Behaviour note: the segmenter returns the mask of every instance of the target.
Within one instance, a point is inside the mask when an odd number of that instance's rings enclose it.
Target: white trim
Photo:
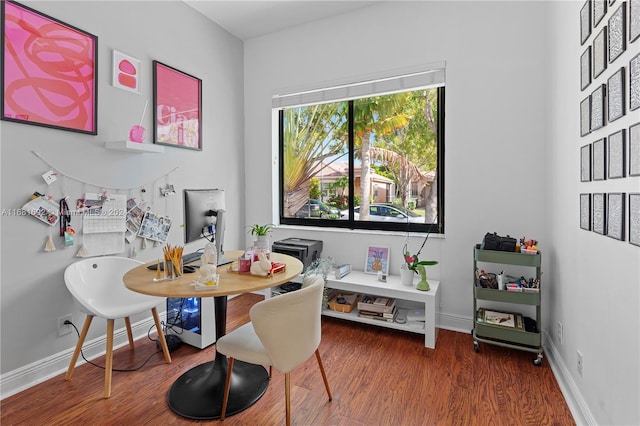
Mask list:
[[[382,95],[426,88],[443,86],[446,80],[445,69],[445,61],[402,70],[389,71],[337,81],[322,83],[312,87],[306,87],[295,89],[282,89],[273,94],[271,106],[275,109],[280,108],[342,101],[378,95]]]
[[[0,380],[0,400],[13,395],[66,372],[75,348],[75,343],[74,346],[58,353],[1,375]],[[106,334],[89,341],[84,341],[83,352],[87,359],[91,360],[106,354]],[[155,326],[153,317],[131,324],[134,340],[145,339],[150,328]],[[114,350],[128,344],[126,327],[114,331]],[[79,357],[76,367],[85,363],[84,359]],[[159,314],[160,318],[166,317],[166,312]],[[64,379],[60,377],[61,383]]]

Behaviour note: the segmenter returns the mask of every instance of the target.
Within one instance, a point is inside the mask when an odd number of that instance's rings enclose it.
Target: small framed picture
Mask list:
[[[633,42],[640,37],[640,0],[629,0],[629,42]]]
[[[592,230],[597,233],[602,235],[606,235],[606,212],[605,195],[607,194],[601,193],[596,193],[592,195]]]
[[[585,136],[590,133],[591,119],[591,97],[589,96],[581,101],[580,106],[580,135]]]
[[[580,169],[580,176],[581,182],[587,182],[591,181],[592,176],[591,175],[591,143],[582,147],[580,151],[581,160]]]
[[[640,52],[630,60],[629,67],[629,90],[630,94],[629,101],[629,109],[632,111],[640,108]]]
[[[584,230],[591,231],[591,193],[584,193],[580,195],[580,228]]]
[[[629,160],[629,176],[640,176],[640,122],[629,127],[629,148],[628,152]]]
[[[591,82],[591,46],[588,46],[581,56],[580,62],[581,76],[581,91],[587,88]]]
[[[112,86],[141,95],[141,61],[116,50],[113,50],[113,67]]]
[[[367,249],[367,254],[364,272],[372,274],[376,274],[381,271],[384,274],[388,274],[389,264],[389,254],[390,250],[389,247],[369,246]]]
[[[640,193],[630,193],[629,196],[628,217],[629,215],[629,243],[640,247]]]
[[[591,0],[586,0],[580,11],[580,36],[581,44],[585,43],[591,33]]]
[[[593,28],[596,28],[597,26],[606,14],[607,10],[607,0],[593,0]]]
[[[609,63],[611,63],[621,55],[626,50],[626,2],[622,2],[615,12],[610,16],[608,23],[608,53]]]
[[[591,95],[591,125],[590,127],[591,131],[604,127],[605,123],[605,100],[606,86],[602,84],[594,90]]]
[[[608,174],[608,178],[620,178],[625,177],[625,129],[622,129],[610,135],[609,134],[607,146],[608,150],[607,156],[608,162],[607,170]]]
[[[624,229],[625,221],[625,199],[626,195],[623,193],[609,193],[607,196],[607,236],[619,240],[625,240],[625,235]]]
[[[607,100],[608,122],[612,122],[621,117],[625,114],[625,93],[624,89],[625,81],[625,68],[623,66],[610,77],[607,82]]]
[[[592,152],[593,163],[592,168],[592,180],[596,181],[605,180],[606,178],[606,138],[602,138],[594,142],[593,141]]]
[[[593,61],[593,77],[594,79],[600,75],[607,67],[607,27],[605,26],[595,37],[593,43],[592,49]]]

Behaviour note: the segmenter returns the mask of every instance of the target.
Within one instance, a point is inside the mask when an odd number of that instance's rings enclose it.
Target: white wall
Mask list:
[[[549,151],[547,158],[550,173],[547,185],[550,217],[548,279],[555,284],[551,289],[548,306],[550,317],[548,323],[555,349],[561,358],[568,384],[579,391],[584,399],[576,402],[588,406],[592,417],[586,420],[608,425],[639,424],[640,378],[640,247],[579,229],[579,194],[599,192],[640,192],[640,177],[581,183],[579,173],[580,147],[640,121],[638,111],[630,113],[585,137],[579,137],[579,103],[599,85],[606,82],[613,72],[624,65],[628,76],[630,59],[640,52],[640,41],[629,44],[625,53],[612,64],[584,92],[580,92],[580,77],[579,60],[587,45],[580,46],[579,13],[584,2],[554,2],[551,10],[550,39],[556,41],[549,45],[552,80],[548,91]],[[577,350],[584,356],[584,372],[582,378],[577,372]],[[615,2],[597,29],[602,28],[621,2]],[[563,322],[564,341],[561,345],[555,330],[558,322]],[[587,43],[593,41],[595,30]]]
[[[98,36],[98,136],[93,136],[1,121],[1,146],[2,209],[20,208],[32,192],[48,190],[40,175],[50,168],[31,152],[36,151],[54,165],[61,173],[108,188],[137,188],[147,185],[147,200],[155,200],[154,210],[173,219],[169,240],[173,244],[183,244],[181,189],[221,187],[227,190],[228,224],[226,238],[228,247],[239,247],[244,239],[243,219],[239,214],[244,208],[241,192],[244,187],[242,97],[243,74],[242,43],[182,2],[76,2],[26,2],[31,7]],[[64,249],[53,228],[57,250],[46,254],[43,250],[47,228],[31,217],[2,216],[1,313],[1,354],[3,374],[39,364],[73,348],[76,341],[75,333],[57,338],[57,318],[72,312],[74,322],[80,327],[85,317],[76,309],[63,281],[64,268],[75,260],[78,246]],[[154,59],[203,79],[203,148],[201,152],[168,147],[163,154],[131,154],[104,149],[104,141],[124,140],[131,126],[138,123],[146,100],[152,101],[152,64]],[[142,60],[142,96],[111,86],[111,57],[113,48]],[[165,200],[160,197],[158,187],[166,183],[164,177],[154,186],[148,184],[176,167],[180,168],[168,178],[179,194]],[[85,191],[100,189],[67,179],[66,192],[73,201]],[[161,247],[140,249],[140,241],[136,241],[139,259],[149,261],[161,255]],[[94,321],[88,340],[104,336],[104,322]],[[152,139],[152,116],[149,109],[143,124],[147,129],[147,143]],[[50,192],[59,199],[62,187],[53,184]],[[187,251],[201,247],[195,242]],[[72,224],[78,226],[80,219],[74,217]],[[123,327],[123,323],[117,320],[116,327]],[[132,194],[141,197],[137,189]]]
[[[442,300],[440,326],[467,332],[471,329],[472,303],[472,247],[488,231],[535,238],[541,241],[543,278],[543,326],[546,358],[552,365],[578,423],[639,424],[639,358],[638,295],[640,256],[637,247],[578,229],[578,193],[615,190],[639,192],[638,178],[586,185],[579,182],[579,148],[583,143],[578,136],[579,94],[579,10],[584,2],[428,2],[390,2],[245,42],[245,127],[246,155],[247,199],[246,223],[272,222],[272,190],[278,186],[271,168],[277,164],[277,151],[271,137],[270,97],[282,88],[315,87],[324,83],[446,60],[446,154],[445,238],[430,238],[426,257],[439,260],[441,265],[429,268],[430,277],[441,279]],[[324,255],[362,267],[365,246],[371,243],[391,245],[391,271],[397,274],[404,236],[371,232],[312,230],[281,226],[274,233],[274,239],[294,236],[324,240]],[[584,354],[584,378],[576,373],[576,350]],[[561,345],[556,336],[557,320],[564,324],[564,341]],[[618,62],[628,63],[637,41]],[[616,123],[621,127],[631,125],[630,115]],[[410,247],[417,249],[421,238],[413,238]]]
[[[470,331],[472,308],[472,247],[488,231],[517,236],[527,235],[546,242],[545,193],[540,180],[529,171],[534,167],[542,177],[545,171],[546,35],[537,24],[545,18],[545,3],[409,2],[391,2],[245,42],[245,110],[247,154],[245,164],[247,183],[246,223],[271,222],[273,180],[269,181],[272,165],[277,163],[277,151],[271,139],[270,103],[272,94],[283,88],[320,85],[324,82],[365,76],[381,71],[406,68],[446,60],[445,238],[430,237],[425,258],[441,260],[438,266],[428,268],[429,277],[442,280],[442,311],[449,327]],[[323,239],[323,254],[362,269],[367,243],[391,245],[391,272],[399,273],[404,236],[372,232],[319,232],[283,227],[274,231],[274,238],[294,236]],[[422,239],[415,237],[410,244],[410,249],[417,251]],[[270,164],[263,158],[273,158]]]

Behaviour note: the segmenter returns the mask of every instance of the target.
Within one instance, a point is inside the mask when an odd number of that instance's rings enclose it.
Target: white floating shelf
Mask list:
[[[125,151],[135,153],[160,153],[164,152],[164,147],[154,144],[149,144],[133,142],[128,140],[126,141],[117,141],[105,142],[105,149],[111,149]]]

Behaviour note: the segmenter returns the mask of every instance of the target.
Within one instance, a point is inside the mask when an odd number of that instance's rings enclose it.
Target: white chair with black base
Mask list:
[[[330,402],[332,397],[318,348],[321,340],[321,313],[324,283],[322,276],[305,278],[305,284],[302,289],[258,302],[250,310],[251,321],[217,340],[216,345],[218,353],[228,356],[228,367],[221,416],[222,421],[225,417],[231,380],[233,364],[235,359],[254,364],[269,366],[269,373],[271,377],[271,366],[285,374],[286,424],[290,425],[291,420],[290,393],[290,372],[315,354]]]
[[[66,286],[79,305],[81,310],[87,315],[64,380],[70,380],[76,363],[93,318],[98,317],[107,319],[105,374],[104,397],[109,398],[111,394],[111,387],[114,323],[116,318],[124,318],[130,349],[134,350],[134,342],[131,327],[130,316],[151,310],[166,363],[171,363],[171,357],[162,330],[156,308],[160,304],[165,302],[166,298],[145,295],[134,292],[126,288],[122,280],[125,273],[143,263],[134,259],[112,256],[83,259],[68,266],[64,274]]]

